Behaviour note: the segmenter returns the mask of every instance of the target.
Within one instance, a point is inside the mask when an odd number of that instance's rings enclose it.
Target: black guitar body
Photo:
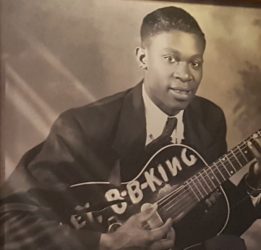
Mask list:
[[[76,184],[71,186],[72,196],[76,198],[78,204],[73,211],[67,211],[67,218],[64,220],[73,227],[78,229],[87,228],[103,232],[114,231],[128,219],[132,215],[139,212],[152,204],[156,204],[158,208],[158,225],[165,221],[168,217],[172,217],[175,221],[174,226],[177,235],[176,246],[185,249],[193,249],[193,245],[215,236],[223,230],[228,220],[229,214],[229,206],[226,195],[221,187],[216,188],[208,194],[205,189],[213,183],[203,183],[194,177],[202,168],[209,169],[202,157],[193,149],[184,145],[168,145],[160,150],[152,156],[142,170],[134,179],[122,184],[118,188],[106,182],[82,183]],[[153,223],[147,223],[153,228]]]

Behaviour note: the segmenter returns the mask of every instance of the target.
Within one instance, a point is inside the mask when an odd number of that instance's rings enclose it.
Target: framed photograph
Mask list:
[[[202,64],[204,60],[203,76],[196,94],[213,102],[223,110],[226,120],[227,132],[226,137],[229,150],[260,129],[261,119],[261,58],[260,54],[261,34],[261,0],[214,1],[181,1],[87,0],[47,0],[43,1],[27,0],[1,0],[1,6],[1,136],[1,180],[3,184],[11,176],[24,153],[47,138],[54,123],[61,114],[67,110],[95,102],[100,99],[131,88],[144,78],[144,70],[137,59],[137,48],[141,45],[140,36],[140,26],[145,15],[159,8],[174,6],[184,9],[196,19],[205,36],[206,44]],[[261,245],[261,221],[257,220],[243,235],[248,250],[259,250]],[[231,181],[237,185],[248,170],[249,164],[231,177]],[[15,185],[24,185],[23,180]]]

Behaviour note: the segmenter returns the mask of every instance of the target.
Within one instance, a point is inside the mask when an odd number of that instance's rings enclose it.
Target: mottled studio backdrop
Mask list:
[[[143,16],[156,8],[172,4],[167,2],[104,0],[2,0],[2,56],[4,61],[5,79],[4,125],[3,129],[5,153],[5,163],[6,177],[10,174],[24,152],[45,138],[52,123],[59,113],[71,107],[82,105],[114,92],[125,89],[135,84],[140,80],[142,75],[136,64],[135,57],[135,47],[139,45],[139,27]],[[175,4],[183,7],[195,16],[206,34],[207,42],[207,49],[205,55],[204,77],[198,93],[212,100],[224,109],[228,124],[228,142],[230,147],[238,143],[261,125],[261,55],[260,51],[261,37],[261,9],[233,7],[222,7],[206,5]],[[259,220],[245,235],[250,250],[261,250],[261,224]],[[233,180],[238,181],[242,173]]]

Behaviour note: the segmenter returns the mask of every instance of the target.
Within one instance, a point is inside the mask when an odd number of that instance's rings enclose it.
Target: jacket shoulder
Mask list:
[[[95,113],[95,116],[102,112],[104,112],[108,110],[117,110],[117,107],[120,107],[126,95],[130,90],[129,89],[124,91],[123,91],[103,98],[88,104],[80,107],[72,108],[62,113],[61,115],[68,115],[79,116],[90,115],[94,113]]]
[[[224,119],[224,113],[222,109],[218,105],[211,101],[203,97],[197,96],[196,96],[192,102],[191,105],[193,109],[197,111],[198,115],[202,118],[206,119],[208,118],[216,120],[214,119]]]
[[[74,108],[67,110],[60,114],[54,125],[57,128],[71,127],[74,131],[76,129],[82,132],[82,135],[88,136],[88,138],[94,137],[101,137],[105,139],[109,136],[112,135],[115,130],[115,127],[119,118],[121,110],[125,97],[131,89],[129,89],[104,98],[103,98],[94,102],[80,107]]]

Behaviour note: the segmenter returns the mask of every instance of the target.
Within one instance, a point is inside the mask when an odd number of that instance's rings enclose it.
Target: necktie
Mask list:
[[[167,121],[166,122],[163,130],[160,136],[154,140],[160,139],[163,140],[167,140],[169,143],[171,140],[171,136],[173,132],[176,127],[177,123],[177,118],[175,117],[168,117]]]
[[[146,151],[147,155],[151,155],[162,147],[170,143],[171,141],[171,136],[173,132],[176,127],[177,123],[177,118],[175,117],[168,117],[162,132],[160,136],[159,136],[146,146]]]

